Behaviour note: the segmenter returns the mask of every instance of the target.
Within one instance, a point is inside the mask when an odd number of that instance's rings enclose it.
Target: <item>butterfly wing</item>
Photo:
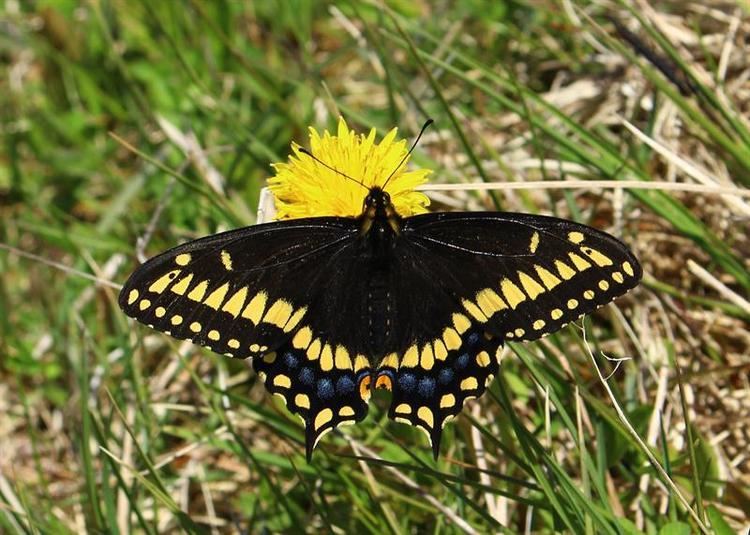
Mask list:
[[[473,321],[484,326],[487,331],[506,340],[528,341],[537,339],[615,299],[638,284],[642,274],[638,261],[624,244],[609,234],[588,226],[553,217],[513,213],[472,213],[425,214],[407,219],[403,231],[411,250],[411,258],[420,257],[425,270],[428,263],[441,267],[442,283]]]
[[[481,396],[497,370],[503,340],[534,340],[607,303],[635,286],[641,278],[641,267],[626,246],[612,236],[587,226],[556,218],[526,214],[502,213],[434,213],[415,216],[405,220],[397,246],[391,287],[395,322],[395,351],[380,362],[379,371],[391,379],[393,398],[389,416],[419,426],[428,433],[436,456],[442,428],[447,419],[459,413],[465,400]]]
[[[343,422],[353,423],[366,417],[369,389],[359,389],[360,380],[371,371],[368,358],[349,349],[364,335],[344,324],[342,318],[362,317],[364,305],[349,294],[363,295],[365,291],[357,286],[367,283],[361,272],[367,269],[364,258],[356,252],[358,227],[354,219],[332,217],[304,219],[258,225],[214,235],[178,246],[147,261],[132,274],[120,293],[119,304],[128,316],[179,339],[189,339],[218,353],[240,358],[254,357],[253,366],[270,392],[282,396],[291,412],[300,415],[305,423],[308,457],[321,435]]]

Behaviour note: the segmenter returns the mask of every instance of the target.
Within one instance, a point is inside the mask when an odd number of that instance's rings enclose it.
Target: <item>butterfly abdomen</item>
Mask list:
[[[392,338],[392,298],[389,288],[387,267],[383,266],[372,270],[368,282],[366,299],[367,303],[367,317],[361,319],[367,322],[368,328],[368,348],[371,355],[382,356],[387,350]]]

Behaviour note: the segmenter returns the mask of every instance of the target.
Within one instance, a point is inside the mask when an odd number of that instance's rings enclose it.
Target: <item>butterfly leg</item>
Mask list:
[[[417,349],[420,359],[415,363],[413,358],[407,358],[410,348],[394,367],[393,362],[385,362],[378,371],[378,381],[382,383],[381,377],[390,377],[392,400],[388,415],[394,420],[419,427],[426,432],[431,443],[435,460],[439,454],[442,431],[446,422],[460,413],[466,401],[481,396],[498,371],[502,340],[488,337],[481,330],[473,328],[460,335],[460,345],[457,339],[447,340],[438,339]]]

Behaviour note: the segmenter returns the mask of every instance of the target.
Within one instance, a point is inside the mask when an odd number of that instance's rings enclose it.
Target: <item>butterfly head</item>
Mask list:
[[[377,186],[373,186],[369,191],[363,202],[363,211],[360,217],[362,222],[361,227],[362,234],[368,233],[373,227],[384,230],[391,229],[395,234],[399,233],[401,226],[401,218],[397,212],[391,200],[390,194],[386,191]]]
[[[370,189],[364,200],[363,207],[363,212],[369,217],[377,217],[378,215],[387,217],[396,213],[391,200],[390,194],[379,187],[375,186]]]

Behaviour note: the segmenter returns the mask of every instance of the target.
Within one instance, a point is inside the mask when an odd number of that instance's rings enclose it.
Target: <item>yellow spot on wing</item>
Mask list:
[[[202,328],[201,324],[198,322],[192,322],[189,327],[191,331],[198,333]]]
[[[606,291],[609,287],[609,283],[605,280],[600,280],[598,284],[598,286],[602,291]]]
[[[238,349],[240,346],[240,342],[236,339],[230,339],[227,344],[230,348],[234,349]]]
[[[310,345],[307,350],[307,355],[308,359],[313,360],[317,360],[319,357],[321,352],[322,344],[320,340],[316,338]]]
[[[182,270],[173,270],[163,275],[149,286],[149,291],[155,293],[161,294],[167,287],[177,276]]]
[[[455,396],[454,395],[449,393],[442,396],[440,402],[440,408],[450,408],[454,406],[455,406],[456,402]]]
[[[353,369],[352,361],[346,348],[342,345],[337,345],[335,351],[334,361],[336,369],[345,370],[349,370]]]
[[[443,341],[437,338],[433,343],[434,347],[434,352],[435,358],[441,361],[445,360],[447,358],[448,352],[446,347]]]
[[[625,273],[629,276],[634,276],[634,271],[630,263],[626,261],[622,264],[622,268]]]
[[[291,388],[291,381],[289,377],[280,373],[273,378],[273,385],[284,388]]]
[[[165,308],[160,306],[155,309],[155,316],[159,318],[163,317],[166,313],[166,309]]]
[[[428,427],[432,428],[434,424],[434,418],[432,410],[426,406],[422,406],[417,410],[417,415]]]
[[[518,304],[526,300],[526,297],[517,285],[507,278],[502,280],[502,281],[500,286],[506,301],[512,309],[516,308]]]
[[[220,335],[219,331],[215,330],[210,330],[208,333],[208,337],[210,340],[217,341],[220,339]]]
[[[231,271],[232,269],[232,259],[230,253],[224,250],[222,250],[220,256],[221,257],[221,261],[227,271]]]
[[[499,311],[507,308],[507,306],[500,296],[495,291],[490,288],[487,288],[477,293],[476,300],[483,313],[489,318],[495,313]]]
[[[180,315],[174,315],[170,320],[171,324],[175,326],[180,325],[183,321],[183,317]]]
[[[321,369],[323,372],[332,370],[334,365],[333,358],[333,353],[330,344],[327,343],[323,345],[322,350],[320,356],[320,363]]]
[[[184,253],[175,257],[175,263],[178,265],[182,266],[186,266],[191,260],[191,255],[188,253]]]
[[[622,274],[619,272],[616,272],[612,273],[612,279],[614,280],[618,283],[622,283],[624,282],[624,278]]]
[[[397,413],[402,414],[409,414],[413,411],[412,410],[411,406],[405,403],[401,403],[393,410]]]
[[[148,299],[142,299],[139,304],[139,307],[141,311],[145,310],[151,306],[151,301]]]
[[[469,300],[463,298],[462,304],[468,313],[477,321],[482,323],[487,321],[487,318],[476,304]]]
[[[289,319],[285,325],[283,329],[284,332],[291,332],[299,323],[307,311],[307,307],[301,307],[294,312]]]
[[[534,254],[536,251],[538,247],[540,239],[539,234],[536,230],[532,235],[531,240],[529,245],[529,249],[530,253]]]
[[[525,331],[524,329],[519,327],[515,329],[514,333],[517,338],[520,338],[524,336],[525,335]]]
[[[549,290],[553,289],[556,286],[561,283],[561,280],[550,272],[550,271],[539,265],[535,265],[534,267],[538,276],[546,288]]]
[[[187,297],[192,300],[197,302],[201,302],[204,297],[208,287],[208,280],[204,280],[197,285],[188,293]]]
[[[540,294],[545,292],[544,286],[542,286],[535,280],[524,272],[520,271],[518,273],[519,279],[524,290],[529,297],[533,300]]]
[[[354,416],[355,412],[351,406],[344,406],[339,409],[339,416],[344,417],[350,417]]]
[[[613,264],[612,260],[608,257],[599,251],[595,249],[588,247],[581,247],[581,251],[585,254],[599,266],[602,267],[608,266]]]
[[[568,255],[570,259],[574,265],[579,271],[583,271],[591,267],[591,264],[580,256],[575,253],[571,252]]]
[[[368,367],[369,367],[369,362],[367,358],[362,354],[358,354],[355,358],[354,363],[354,371],[357,372]]]
[[[384,357],[381,361],[379,367],[382,368],[389,367],[394,369],[398,369],[399,365],[398,359],[398,355],[394,352]]]
[[[235,318],[239,315],[245,302],[247,295],[248,291],[248,287],[244,287],[234,293],[232,297],[226,302],[222,308],[222,311],[228,312]]]
[[[473,390],[478,388],[478,384],[476,378],[474,377],[469,377],[461,381],[460,386],[461,390]]]
[[[301,408],[310,409],[310,402],[309,397],[305,394],[300,393],[295,396],[294,401],[295,405]]]
[[[491,361],[489,353],[485,351],[482,351],[477,355],[476,360],[478,365],[482,367],[485,367],[489,365]]]
[[[180,295],[184,295],[192,280],[194,275],[191,273],[184,277],[179,281],[171,287],[171,291],[176,294]]]
[[[562,310],[558,308],[552,310],[550,315],[553,320],[557,320],[561,318],[563,314]]]
[[[560,260],[555,260],[555,266],[562,279],[566,280],[570,280],[577,273],[572,268]]]
[[[592,300],[595,296],[595,295],[594,291],[590,290],[591,289],[584,291],[583,296],[584,294],[584,298],[588,300]]]
[[[315,418],[314,423],[314,427],[315,431],[317,431],[326,424],[332,420],[333,416],[331,409],[326,408],[321,410]]]
[[[127,301],[128,305],[132,305],[138,298],[139,296],[139,292],[137,289],[133,289],[129,292],[128,296],[128,300]]]
[[[279,299],[274,302],[268,310],[263,320],[264,322],[272,324],[282,329],[289,319],[294,309],[290,303],[282,299]]]
[[[545,327],[546,323],[544,320],[539,319],[534,322],[533,327],[536,330],[541,330]]]
[[[309,327],[305,326],[298,330],[295,334],[292,340],[292,344],[294,348],[301,349],[306,349],[310,344],[312,340],[312,331]]]
[[[229,283],[225,283],[212,292],[203,302],[203,304],[212,308],[215,310],[219,310],[220,307],[224,300],[229,289]]]
[[[577,231],[573,231],[568,234],[568,240],[576,244],[577,244],[581,243],[584,239],[585,238],[583,233]]]
[[[448,350],[452,350],[460,348],[463,341],[457,331],[452,328],[448,327],[443,332],[443,340]]]
[[[452,316],[453,326],[459,334],[463,334],[467,330],[470,328],[471,324],[470,320],[465,316],[461,314],[455,313]]]
[[[418,349],[416,345],[411,345],[405,352],[403,358],[401,362],[401,367],[417,367],[419,360],[419,354]]]
[[[578,307],[579,303],[576,299],[570,299],[567,301],[567,305],[568,309],[572,310]]]
[[[432,345],[429,343],[427,343],[422,350],[420,361],[420,365],[423,369],[427,370],[431,370],[434,365],[434,355]]]
[[[265,307],[268,295],[264,292],[258,292],[250,301],[241,314],[243,317],[248,319],[257,325],[260,321]]]

